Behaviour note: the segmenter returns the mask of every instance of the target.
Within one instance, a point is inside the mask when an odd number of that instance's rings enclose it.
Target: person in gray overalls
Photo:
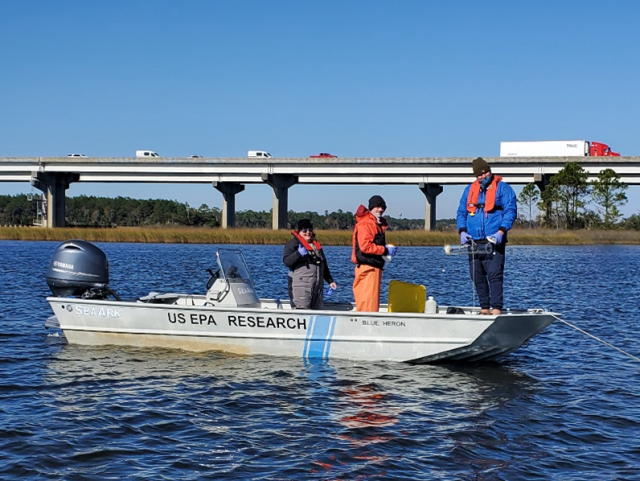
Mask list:
[[[311,221],[307,219],[300,219],[296,225],[296,229],[291,232],[294,237],[285,244],[283,252],[283,263],[289,268],[288,287],[292,308],[297,309],[323,309],[323,281],[327,281],[332,289],[336,289],[337,285],[332,278],[323,250],[319,243],[315,238]]]

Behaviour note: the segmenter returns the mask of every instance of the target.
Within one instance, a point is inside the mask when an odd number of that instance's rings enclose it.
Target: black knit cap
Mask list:
[[[378,195],[374,195],[369,199],[368,208],[370,210],[375,207],[382,207],[386,210],[387,207],[385,202],[383,198],[382,197]]]
[[[300,219],[296,224],[296,229],[299,233],[302,229],[313,229],[313,225],[309,219]]]
[[[491,172],[491,169],[489,165],[482,157],[478,157],[473,160],[472,163],[473,172],[476,177],[481,175],[487,172]]]

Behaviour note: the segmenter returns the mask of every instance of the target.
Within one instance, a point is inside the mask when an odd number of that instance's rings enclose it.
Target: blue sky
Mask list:
[[[267,150],[277,157],[305,157],[322,151],[344,157],[456,157],[499,156],[499,141],[580,139],[605,142],[623,155],[640,155],[640,42],[637,35],[640,1],[382,1],[178,0],[44,1],[3,0],[0,4],[0,156],[62,156],[75,151],[91,156],[133,156],[136,149],[152,149],[164,156],[244,157],[249,149]],[[290,210],[354,210],[374,193],[384,196],[392,216],[423,218],[425,199],[417,186],[294,186],[290,191]],[[99,184],[75,184],[66,193],[174,199],[194,205],[221,206],[222,196],[209,185]],[[269,210],[273,201],[270,187],[250,185],[237,198],[237,209]],[[438,218],[453,217],[463,187],[447,187],[438,198]],[[639,187],[629,187],[625,216],[638,212]],[[0,193],[13,194],[31,190],[27,184],[0,183]]]

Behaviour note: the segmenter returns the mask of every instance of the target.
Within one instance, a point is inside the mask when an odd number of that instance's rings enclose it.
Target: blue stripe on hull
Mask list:
[[[311,323],[305,343],[303,354],[303,358],[317,358],[328,359],[330,351],[331,342],[335,329],[336,317],[326,316],[314,316],[310,319]]]

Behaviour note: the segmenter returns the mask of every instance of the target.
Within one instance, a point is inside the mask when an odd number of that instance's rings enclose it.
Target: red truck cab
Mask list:
[[[592,156],[620,156],[619,152],[613,152],[608,145],[603,143],[597,142],[590,142],[589,155]]]
[[[320,153],[317,155],[311,155],[310,158],[337,158],[337,156],[327,153]]]

